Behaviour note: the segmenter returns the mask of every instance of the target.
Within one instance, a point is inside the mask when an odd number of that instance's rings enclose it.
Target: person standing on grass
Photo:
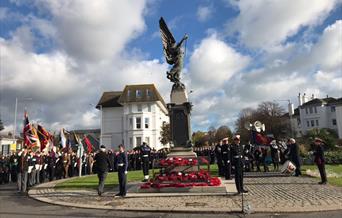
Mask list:
[[[325,162],[323,146],[323,140],[319,138],[315,138],[314,142],[315,148],[315,150],[313,154],[314,156],[314,161],[316,164],[319,170],[320,175],[321,179],[321,182],[318,183],[323,185],[327,183],[327,179],[325,167]]]
[[[120,144],[119,147],[119,153],[117,156],[118,177],[119,183],[119,193],[115,195],[116,197],[120,196],[121,197],[125,197],[126,195],[127,190],[126,188],[127,178],[128,160],[127,153],[126,153],[124,145]]]
[[[301,175],[301,173],[300,166],[301,168],[299,152],[299,147],[295,140],[296,139],[291,138],[288,140],[289,150],[289,160],[296,166],[295,175],[295,176],[299,177],[297,176]]]
[[[110,161],[106,152],[106,149],[104,145],[102,145],[101,144],[99,153],[97,153],[94,159],[95,169],[96,172],[99,180],[98,191],[98,195],[101,196],[104,191],[104,188],[105,180],[107,176],[110,164]]]

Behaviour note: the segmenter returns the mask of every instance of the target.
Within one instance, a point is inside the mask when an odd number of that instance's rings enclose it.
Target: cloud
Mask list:
[[[199,6],[197,9],[197,19],[201,22],[207,21],[212,15],[213,11],[213,7],[211,6]]]
[[[246,56],[240,54],[223,41],[217,38],[216,35],[211,35],[200,42],[191,55],[190,59],[189,72],[189,78],[191,78],[191,84],[192,88],[196,88],[205,87],[205,89],[217,87],[220,87],[225,81],[229,80],[232,76],[240,71],[248,65],[250,59]]]
[[[310,5],[306,0],[299,0],[294,3],[292,0],[278,1],[263,0],[245,1],[228,1],[239,10],[239,15],[233,20],[227,23],[226,28],[229,33],[237,32],[241,41],[248,47],[266,49],[276,46],[286,41],[291,36],[295,35],[302,27],[315,26],[323,21],[339,2],[338,0],[325,1],[315,0],[310,1]]]

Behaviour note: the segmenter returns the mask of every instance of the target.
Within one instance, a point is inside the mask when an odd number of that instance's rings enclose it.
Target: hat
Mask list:
[[[316,143],[316,141],[318,142],[322,142],[324,141],[320,138],[316,137],[314,140]]]
[[[223,137],[222,141],[228,141],[228,137],[224,138]]]
[[[234,135],[233,140],[237,139],[240,140],[240,135],[236,134],[238,135]]]
[[[100,147],[101,149],[105,149],[106,148],[105,145],[101,145]]]

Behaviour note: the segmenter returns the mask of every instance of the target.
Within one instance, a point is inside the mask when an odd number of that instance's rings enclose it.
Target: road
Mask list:
[[[57,206],[37,201],[30,198],[25,195],[19,194],[16,192],[16,188],[14,184],[7,184],[5,185],[0,185],[0,218],[25,217],[78,217],[148,217],[175,218],[192,217],[194,218],[199,216],[199,214],[179,213],[172,213],[130,212],[126,212],[111,210],[79,209],[81,208],[78,208]],[[315,213],[283,214],[252,214],[248,215],[240,214],[208,214],[202,213],[200,214],[201,218],[212,217],[260,217],[293,218],[310,217],[314,218],[333,217],[339,218],[342,211],[331,211],[333,212]]]

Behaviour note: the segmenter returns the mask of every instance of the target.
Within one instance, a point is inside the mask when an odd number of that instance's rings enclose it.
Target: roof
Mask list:
[[[101,98],[96,106],[97,109],[100,109],[101,105],[103,107],[122,107],[122,106],[118,101],[122,93],[121,91],[111,91],[109,92],[104,92]]]
[[[307,102],[302,105],[302,107],[308,106],[311,105],[318,105],[329,104],[333,104],[337,103],[338,100],[334,98],[330,97],[328,97],[326,98],[320,99],[316,98]]]
[[[291,116],[295,116],[293,117],[298,116],[299,116],[299,108],[295,108],[294,110],[294,114]],[[283,117],[288,117],[289,115],[289,113],[286,113],[281,116]]]
[[[143,84],[139,85],[126,85],[122,94],[118,101],[121,104],[133,102],[144,102],[159,101],[166,107],[164,100],[154,85],[155,84]],[[141,94],[141,96],[137,96],[137,90],[139,90]],[[146,91],[149,90],[149,92]]]

